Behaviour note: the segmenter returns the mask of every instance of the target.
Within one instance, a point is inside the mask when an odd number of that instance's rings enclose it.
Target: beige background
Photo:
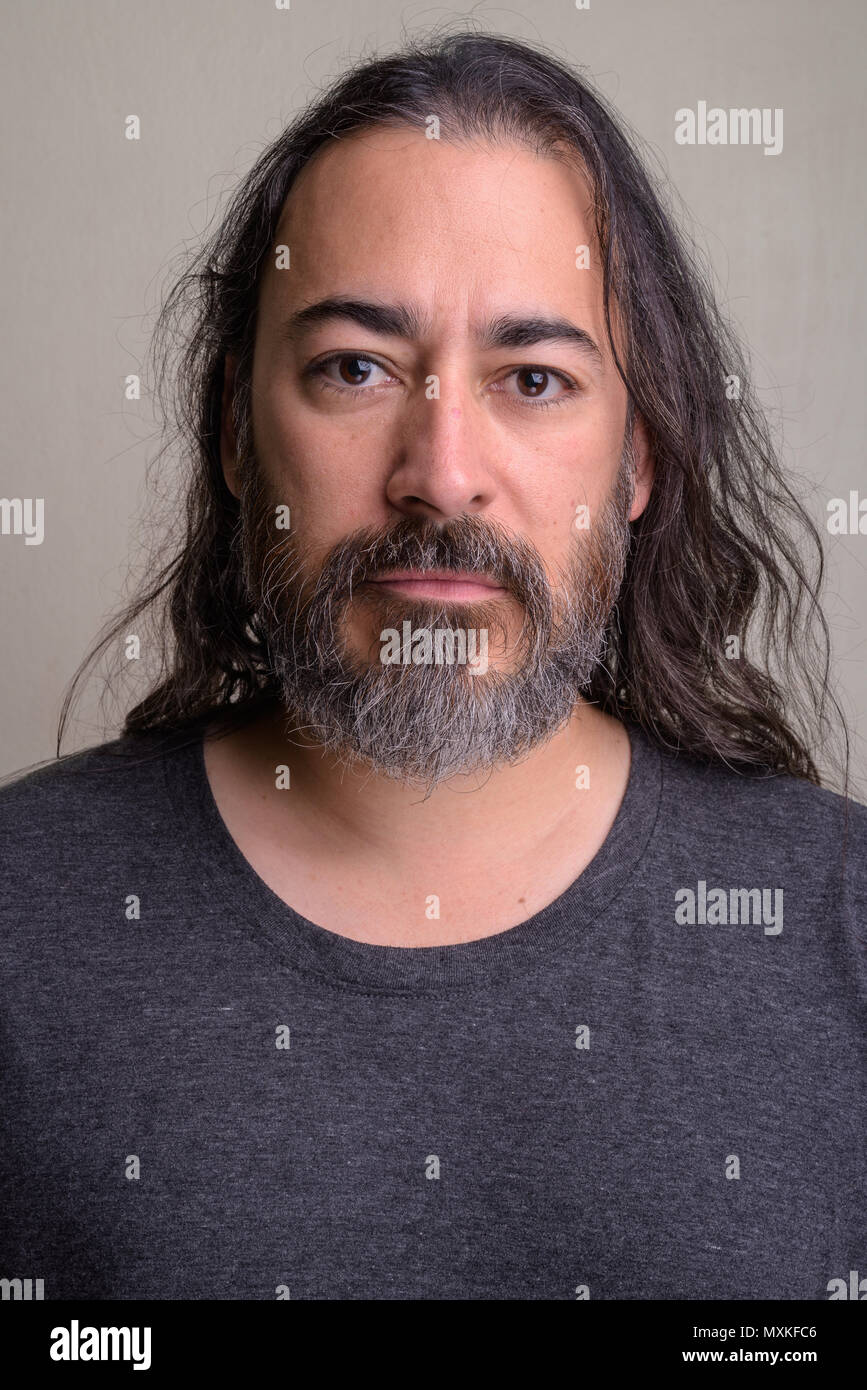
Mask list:
[[[123,594],[129,565],[146,538],[146,467],[157,445],[148,403],[124,400],[124,378],[140,369],[153,317],[174,258],[201,233],[229,190],[292,114],[352,60],[396,45],[402,37],[470,14],[478,27],[545,44],[586,71],[648,143],[691,212],[691,226],[714,265],[723,302],[746,336],[763,398],[782,428],[786,460],[810,480],[809,508],[824,531],[827,499],[867,488],[865,462],[864,273],[864,0],[593,0],[585,12],[568,0],[532,0],[523,6],[407,4],[404,0],[292,0],[288,12],[265,0],[13,0],[7,4],[1,96],[4,153],[2,226],[4,453],[0,496],[45,498],[45,540],[28,547],[20,536],[1,536],[0,775],[52,755],[62,693],[83,652]],[[865,786],[867,713],[866,536],[832,537],[825,532],[829,568],[827,597],[840,693],[854,729],[855,775]],[[674,111],[703,99],[710,105],[784,108],[784,149],[774,158],[757,147],[680,147],[674,142]],[[119,727],[116,708],[101,718],[97,681],[80,705],[64,749],[95,743]],[[124,118],[132,112],[142,119],[141,141],[124,139]]]

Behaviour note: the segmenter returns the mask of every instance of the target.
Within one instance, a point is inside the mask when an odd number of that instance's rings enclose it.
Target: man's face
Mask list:
[[[646,505],[651,473],[642,431],[626,440],[627,396],[606,344],[599,263],[586,184],[576,172],[515,147],[454,147],[411,130],[378,129],[334,143],[310,163],[288,197],[260,292],[252,381],[252,443],[233,461],[233,439],[224,413],[224,464],[228,483],[242,499],[247,569],[288,699],[322,722],[324,741],[362,755],[384,771],[435,782],[468,766],[470,743],[486,765],[526,750],[559,726],[591,672],[622,575],[629,524]],[[474,672],[412,656],[384,665],[384,630],[406,634],[406,619],[413,631],[446,627],[465,631],[478,657],[484,630],[486,655]],[[299,323],[298,312],[337,298],[390,311],[317,315]],[[365,741],[360,714],[378,704],[380,723]],[[290,510],[290,531],[274,527],[279,503]],[[382,696],[395,711],[391,753]],[[342,684],[343,711],[325,693]],[[573,326],[571,336],[552,328],[554,319]]]

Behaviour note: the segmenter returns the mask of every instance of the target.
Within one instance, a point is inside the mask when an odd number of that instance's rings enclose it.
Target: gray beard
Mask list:
[[[244,471],[241,540],[247,585],[256,614],[250,626],[260,641],[271,686],[276,685],[287,714],[286,737],[301,734],[346,765],[431,791],[451,778],[516,763],[566,725],[604,654],[608,624],[624,577],[631,536],[628,516],[633,494],[633,458],[629,444],[624,449],[614,491],[587,530],[575,533],[568,563],[554,594],[535,546],[488,519],[463,515],[441,525],[408,517],[389,528],[356,531],[333,549],[315,579],[305,573],[304,560],[293,535],[273,531],[274,500],[268,498],[259,463],[252,459]],[[355,611],[372,617],[375,634],[409,620],[413,629],[485,632],[505,652],[505,661],[477,675],[460,663],[382,664],[376,639],[366,660],[346,648],[345,617],[350,601]],[[511,599],[480,603],[453,603],[403,598],[361,586],[369,575],[395,569],[487,571],[508,589]],[[516,602],[524,617],[519,635],[506,645],[508,614],[514,619]]]

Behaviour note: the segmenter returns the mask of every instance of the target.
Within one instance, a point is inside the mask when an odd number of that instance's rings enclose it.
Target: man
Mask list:
[[[258,161],[219,231],[167,304],[163,324],[188,333],[175,380],[194,469],[182,546],[103,644],[120,648],[164,597],[172,630],[164,676],[129,714],[123,738],[25,776],[3,791],[5,1124],[2,1274],[44,1279],[46,1298],[581,1299],[849,1297],[851,1270],[867,1270],[863,1197],[865,809],[819,784],[814,757],[827,703],[806,548],[819,539],[789,493],[733,340],[623,133],[588,87],[547,55],[495,36],[463,34],[359,67],[301,116]]]

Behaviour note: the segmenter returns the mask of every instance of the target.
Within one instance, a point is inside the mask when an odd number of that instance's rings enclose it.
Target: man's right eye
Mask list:
[[[326,389],[342,391],[362,387],[368,384],[371,372],[378,370],[385,373],[385,368],[368,357],[359,354],[337,353],[317,362],[307,369],[308,374],[317,379],[318,384]],[[337,367],[342,383],[338,384],[333,375],[329,375],[331,367]]]

